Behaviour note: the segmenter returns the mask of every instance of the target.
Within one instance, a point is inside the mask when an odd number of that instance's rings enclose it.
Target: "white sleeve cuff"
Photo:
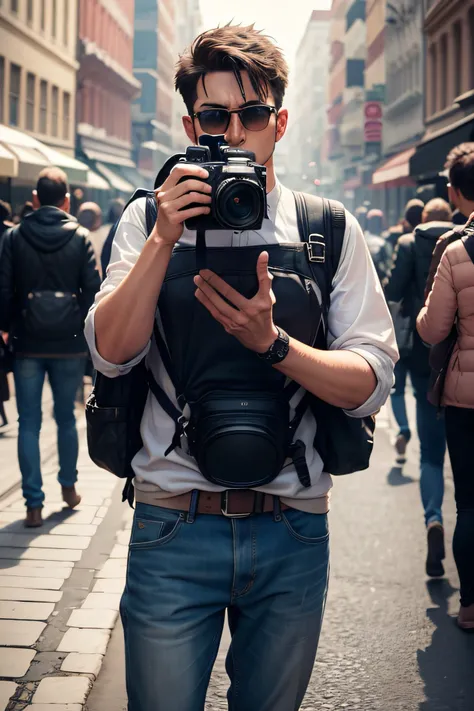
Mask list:
[[[363,357],[369,364],[372,368],[377,379],[377,384],[374,390],[367,400],[363,404],[356,408],[351,410],[345,410],[347,415],[354,418],[363,418],[374,414],[380,410],[387,400],[393,385],[394,380],[393,371],[394,364],[390,356],[386,353],[372,346],[367,346],[363,347],[353,347],[348,350],[357,353]]]
[[[84,332],[89,348],[93,364],[95,369],[107,377],[113,378],[125,375],[146,356],[150,348],[150,340],[143,350],[131,360],[122,364],[117,364],[109,362],[102,357],[97,350],[95,334],[95,307],[93,306],[88,313],[85,324]]]

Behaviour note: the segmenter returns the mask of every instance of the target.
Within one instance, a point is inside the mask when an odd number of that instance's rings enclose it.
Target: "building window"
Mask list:
[[[12,64],[10,66],[10,82],[9,105],[9,121],[10,125],[15,126],[19,125],[20,90],[21,73],[21,69],[18,65]]]
[[[41,19],[40,21],[41,25],[41,29],[44,33],[45,29],[45,0],[41,0],[41,13],[40,15]]]
[[[63,44],[67,47],[69,43],[68,41],[69,29],[69,0],[64,0],[63,11]]]
[[[33,25],[33,0],[28,0],[27,3],[27,21],[29,25]]]
[[[441,82],[441,110],[448,106],[448,61],[447,40],[447,36],[448,35],[444,34],[441,39],[440,48],[440,60]]]
[[[69,138],[70,111],[70,101],[71,97],[69,93],[64,92],[63,95],[63,139],[68,140]]]
[[[39,129],[40,133],[45,134],[47,133],[47,112],[48,106],[47,83],[45,80],[42,80],[40,84],[40,122]]]
[[[454,62],[453,67],[454,75],[453,80],[455,97],[461,96],[462,90],[462,31],[461,22],[459,21],[454,26],[453,31],[454,53]]]
[[[54,86],[52,88],[52,98],[51,121],[51,132],[53,136],[58,136],[58,121],[59,99],[59,91],[58,87]]]
[[[18,14],[18,0],[10,0],[10,6],[11,12]]]
[[[27,79],[26,109],[26,129],[30,131],[34,131],[34,119],[35,97],[35,76],[28,72]]]
[[[57,0],[52,0],[52,36],[55,40],[57,33]]]
[[[438,70],[437,53],[437,49],[436,45],[433,45],[430,50],[431,56],[431,114],[436,114],[438,107]]]
[[[5,66],[4,57],[0,56],[0,123],[4,122],[3,112],[4,106],[4,97],[5,75]]]

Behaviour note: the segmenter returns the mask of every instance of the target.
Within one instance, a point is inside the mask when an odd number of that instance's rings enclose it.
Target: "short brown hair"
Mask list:
[[[288,66],[282,52],[269,37],[256,30],[253,25],[245,26],[230,24],[203,32],[194,41],[180,56],[176,66],[175,89],[180,92],[189,113],[191,116],[197,96],[197,86],[200,79],[204,80],[207,73],[221,71],[232,71],[243,93],[241,72],[247,72],[251,83],[259,99],[263,102],[270,89],[274,97],[276,108],[281,108],[288,81]]]
[[[434,221],[452,222],[452,211],[449,204],[443,198],[434,198],[427,203],[423,209],[422,220],[423,223]]]
[[[64,171],[57,167],[47,167],[42,170],[39,175],[36,187],[37,195],[39,201],[42,206],[53,206],[58,207],[63,204],[69,190],[68,185],[67,176]]]
[[[461,192],[465,200],[474,201],[474,142],[467,142],[457,146],[448,154],[445,166],[449,173],[449,179],[452,186]]]

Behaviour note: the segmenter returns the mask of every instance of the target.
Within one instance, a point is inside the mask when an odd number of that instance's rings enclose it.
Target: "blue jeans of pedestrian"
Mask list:
[[[227,611],[232,640],[226,663],[229,679],[228,708],[234,711],[296,711],[302,702],[313,668],[324,611],[328,581],[329,539],[327,515],[306,513],[290,509],[280,513],[263,513],[240,519],[230,519],[220,515],[198,514],[193,521],[184,513],[137,502],[130,543],[126,588],[120,605],[125,638],[126,674],[129,711],[204,711],[208,684],[218,650]]]
[[[54,396],[54,416],[57,426],[57,432],[59,467],[58,481],[62,486],[69,487],[73,486],[77,480],[78,440],[74,409],[75,395],[84,371],[84,358],[27,357],[14,359],[14,376],[17,406],[19,417],[18,455],[22,481],[23,494],[28,508],[37,508],[43,505],[44,497],[42,482],[39,439],[42,421],[42,393],[46,373]]]
[[[410,375],[413,385],[416,402],[416,411],[417,427],[420,444],[420,487],[426,525],[436,521],[442,523],[442,507],[444,492],[444,462],[446,447],[446,434],[444,417],[438,412],[438,408],[430,404],[427,398],[429,383],[429,376],[421,375],[411,371]]]
[[[399,429],[398,435],[404,435],[408,443],[411,438],[411,433],[406,410],[405,393],[406,383],[409,367],[406,359],[400,359],[395,366],[394,370],[395,382],[394,387],[391,392],[391,403],[394,416]]]

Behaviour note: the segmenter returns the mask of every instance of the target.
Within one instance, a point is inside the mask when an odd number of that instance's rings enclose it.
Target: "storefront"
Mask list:
[[[379,207],[383,210],[388,226],[395,226],[403,214],[406,203],[412,198],[416,196],[416,183],[410,176],[410,162],[416,149],[412,147],[392,156],[374,171],[372,178],[372,189],[380,192],[380,198],[377,202]]]

